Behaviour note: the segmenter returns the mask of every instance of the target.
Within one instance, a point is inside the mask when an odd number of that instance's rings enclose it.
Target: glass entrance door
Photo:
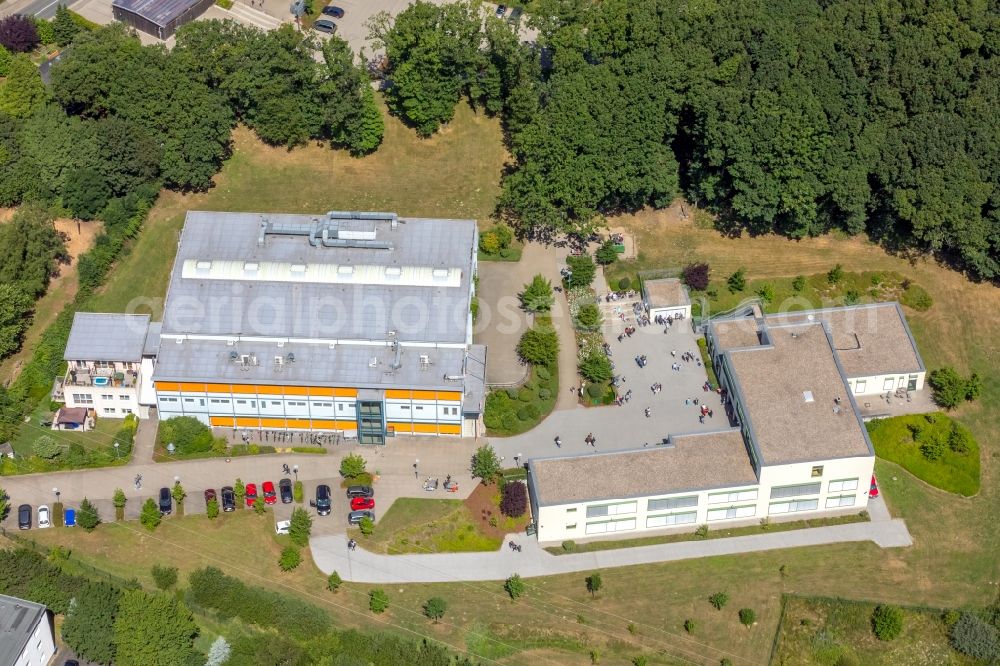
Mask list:
[[[358,401],[358,433],[359,443],[381,445],[385,444],[385,431],[383,413],[383,403],[379,401]]]

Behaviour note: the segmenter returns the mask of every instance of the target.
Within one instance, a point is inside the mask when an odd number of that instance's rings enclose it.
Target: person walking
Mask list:
[[[557,447],[557,448],[561,448],[561,438],[558,436],[556,436],[555,439],[555,443]]]

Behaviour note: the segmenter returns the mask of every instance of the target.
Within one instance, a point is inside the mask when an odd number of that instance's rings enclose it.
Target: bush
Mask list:
[[[571,256],[567,257],[567,264],[571,273],[567,280],[569,287],[587,287],[592,283],[596,274],[596,266],[592,258],[586,254],[576,256]]]
[[[827,273],[827,280],[830,285],[837,285],[844,279],[844,271],[842,265],[839,263]]]
[[[517,411],[517,418],[521,421],[530,423],[536,420],[540,417],[540,408],[535,404],[528,404]]]
[[[140,523],[150,531],[153,532],[160,523],[162,519],[159,509],[155,500],[149,497],[143,504],[140,514]]]
[[[696,627],[695,621],[691,619],[685,619],[683,626],[687,634],[692,634]]]
[[[480,236],[479,241],[479,249],[484,253],[490,255],[494,255],[498,253],[500,249],[500,243],[496,233],[491,231],[487,231]]]
[[[948,438],[948,447],[955,453],[961,455],[967,454],[972,447],[973,440],[970,432],[956,423],[953,426]]]
[[[539,399],[544,401],[549,400],[552,396],[552,391],[546,388],[541,388],[538,392]]]
[[[875,608],[871,618],[872,631],[879,640],[888,641],[892,640],[898,637],[902,631],[904,618],[902,610],[897,606],[881,604]]]
[[[612,378],[613,372],[610,360],[604,353],[598,352],[592,352],[580,361],[578,369],[581,376],[592,383],[603,383],[608,381]]]
[[[562,542],[562,547],[564,551],[568,552],[572,552],[576,550],[576,546],[575,541],[571,540],[567,540]]]
[[[332,592],[336,593],[341,586],[343,582],[337,571],[333,571],[327,578],[327,589]]]
[[[167,590],[176,585],[178,578],[178,570],[176,567],[153,565],[151,569],[151,574],[156,585],[161,590]]]
[[[932,371],[927,378],[933,390],[933,398],[937,404],[949,410],[955,408],[963,401],[973,401],[981,391],[981,380],[978,375],[974,373],[967,379],[963,378],[959,373],[952,368],[947,366]]]
[[[76,516],[77,525],[89,532],[93,531],[100,523],[101,521],[96,507],[85,497],[82,501]]]
[[[528,385],[520,389],[517,396],[518,401],[522,403],[530,403],[537,399],[537,396],[532,389],[528,388]]]
[[[746,287],[745,268],[741,268],[729,276],[727,280],[727,285],[731,293],[735,293],[744,291]]]
[[[285,572],[293,570],[301,564],[302,560],[302,556],[300,551],[296,546],[288,545],[282,551],[279,560],[279,567]]]
[[[986,663],[992,663],[1000,658],[1000,633],[997,628],[988,623],[974,613],[962,612],[959,618],[952,626],[949,632],[950,643],[957,651]]]
[[[607,266],[616,262],[618,258],[618,254],[615,243],[609,238],[600,245],[595,254],[596,261],[603,266]]]
[[[312,523],[312,519],[309,513],[303,507],[297,507],[292,511],[289,529],[289,536],[292,543],[304,548],[308,543],[311,532]]]
[[[366,536],[370,536],[374,530],[374,521],[369,517],[365,516],[360,520],[359,524],[359,528],[362,534]]]
[[[729,601],[729,597],[727,593],[723,592],[718,592],[711,595],[708,599],[711,605],[718,610],[722,610]]]
[[[773,285],[770,283],[765,283],[759,287],[756,294],[761,301],[766,304],[773,302],[775,295],[775,291]]]
[[[546,325],[536,325],[524,332],[517,345],[518,356],[525,362],[538,366],[550,366],[555,364],[558,358],[559,346],[558,337],[554,328]]]
[[[304,500],[304,489],[302,481],[295,481],[293,487],[293,500],[297,503],[302,503]]]
[[[750,627],[755,623],[756,619],[756,615],[754,610],[750,608],[741,608],[738,613],[740,621],[744,626]]]
[[[30,18],[19,14],[14,14],[0,19],[0,44],[9,51],[15,53],[25,53],[31,51],[38,45],[40,41],[36,25]]]
[[[693,290],[704,291],[709,286],[709,264],[702,262],[687,265],[683,270],[682,275],[682,279],[685,284]]]
[[[366,462],[364,458],[358,454],[350,454],[341,460],[340,473],[344,478],[355,478],[366,471]]]
[[[437,623],[444,615],[447,608],[447,604],[445,600],[439,597],[432,597],[423,604],[423,611],[425,616]]]
[[[52,517],[51,521],[54,527],[63,527],[65,515],[64,512],[64,505],[60,502],[55,502],[52,507]]]
[[[589,397],[595,400],[599,400],[604,394],[604,385],[596,383],[592,383],[587,386],[586,392]]]
[[[514,481],[505,484],[503,487],[500,508],[501,512],[507,516],[516,518],[524,515],[527,510],[528,501],[527,486],[522,482],[518,481]]]
[[[526,284],[524,289],[519,295],[522,308],[527,311],[536,313],[545,312],[549,312],[554,304],[554,298],[553,289],[551,283],[540,274],[535,275],[530,283]]]
[[[929,309],[933,306],[933,299],[928,292],[918,285],[910,284],[904,291],[900,299],[903,304],[915,310],[923,312]]]
[[[628,277],[622,277],[618,282],[618,290],[625,291],[631,288],[631,279]]]
[[[499,458],[491,445],[487,444],[478,448],[473,454],[471,464],[471,470],[473,477],[481,479],[485,486],[497,478],[501,471],[501,464]]]
[[[124,509],[127,502],[127,498],[125,492],[120,488],[116,488],[113,495],[113,501],[116,511],[116,521],[120,521],[124,520]]]
[[[208,519],[213,520],[217,519],[219,515],[220,511],[219,503],[217,499],[213,498],[207,502],[206,507],[206,515]]]
[[[196,418],[187,416],[173,417],[160,422],[158,436],[160,442],[165,448],[169,443],[173,443],[176,453],[185,454],[207,452],[211,450],[214,441],[210,428]]]
[[[795,292],[801,292],[805,288],[806,284],[806,278],[801,275],[797,275],[793,280],[791,284],[792,288]]]
[[[369,592],[369,608],[373,613],[380,614],[384,612],[389,607],[389,598],[385,591],[381,588],[375,588]]]
[[[56,457],[63,451],[64,447],[52,437],[48,435],[43,435],[34,440],[32,447],[35,455],[45,459],[50,460]]]
[[[537,378],[541,381],[547,381],[551,379],[552,375],[551,371],[548,367],[544,366],[540,366],[535,368],[535,374]]]
[[[515,600],[524,594],[525,590],[525,585],[519,574],[516,573],[505,580],[504,588],[511,598]]]
[[[588,331],[595,331],[599,329],[602,322],[602,316],[600,310],[596,304],[592,303],[587,303],[579,308],[576,319],[577,328]]]
[[[13,58],[9,50],[0,43],[0,77],[4,77],[9,74],[11,65]]]

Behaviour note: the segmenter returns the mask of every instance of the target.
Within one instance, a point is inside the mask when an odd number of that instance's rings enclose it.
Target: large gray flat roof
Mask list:
[[[29,601],[5,595],[0,595],[0,664],[12,664],[16,663],[30,640],[39,621],[44,619],[46,612],[46,606]]]
[[[183,15],[191,7],[196,4],[199,0],[113,0],[112,5],[126,10],[144,18],[162,27],[166,27],[170,22]]]
[[[770,345],[725,352],[731,367],[764,464],[776,464],[872,455],[866,434],[854,406],[850,391],[841,373],[826,331],[820,322],[769,327]]]
[[[149,327],[150,315],[134,315],[124,314],[79,312],[74,315],[74,319],[63,358],[67,360],[137,362],[142,358]]]
[[[542,506],[673,494],[682,492],[757,484],[757,477],[751,465],[742,434],[736,430],[670,436],[671,447],[659,446],[628,451],[529,460],[537,502]]]
[[[155,381],[220,382],[252,384],[324,386],[367,388],[423,388],[440,390],[463,391],[466,384],[460,379],[445,380],[445,376],[458,377],[464,373],[466,348],[436,348],[401,346],[396,369],[396,354],[391,346],[380,346],[341,344],[331,348],[328,344],[291,342],[278,347],[276,343],[246,342],[232,346],[221,340],[188,339],[180,343],[173,339],[164,339],[161,344],[153,377]],[[232,358],[232,353],[253,355],[258,363],[245,365]],[[428,364],[421,364],[420,355],[428,356]],[[280,366],[275,363],[275,356],[283,358]],[[470,389],[477,382],[470,380]]]
[[[343,230],[358,234],[375,232],[376,241],[388,243],[389,248],[315,247],[306,236],[267,234],[262,245],[257,243],[263,221],[276,227],[312,224],[326,216],[191,211],[187,215],[172,272],[164,312],[163,333],[335,339],[384,340],[394,330],[399,340],[464,344],[466,337],[477,228],[474,220],[402,219],[395,226],[386,221],[365,221],[370,229],[353,228],[350,220],[339,222]],[[391,284],[391,279],[358,284],[337,281],[338,267],[358,266],[361,273],[374,266],[405,270],[417,266],[426,272],[451,270],[455,278],[448,285],[427,283]],[[292,266],[317,267],[324,275],[311,281],[287,279]],[[226,265],[210,278],[191,268],[198,262]],[[262,277],[249,279],[231,271],[260,263]],[[281,274],[283,279],[266,279]]]

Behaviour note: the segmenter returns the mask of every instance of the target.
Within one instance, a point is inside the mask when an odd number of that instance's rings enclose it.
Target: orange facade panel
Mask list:
[[[234,423],[234,417],[212,416],[210,418],[210,425],[216,427],[233,427]]]
[[[355,388],[334,388],[334,395],[337,397],[356,397],[359,391]]]
[[[300,386],[284,386],[284,393],[287,395],[296,395],[305,396],[310,394],[310,391],[308,387]]]
[[[335,389],[327,387],[309,387],[309,395],[313,397],[333,397],[335,394]]]
[[[231,384],[222,384],[210,383],[206,385],[206,391],[210,393],[224,393],[226,394],[231,393]]]
[[[398,434],[409,434],[413,432],[413,425],[408,422],[387,422],[387,427],[392,429]]]
[[[331,420],[313,419],[311,423],[313,429],[336,429],[337,421]]]
[[[201,383],[180,383],[180,390],[184,392],[205,392],[205,384]]]
[[[461,401],[462,397],[462,392],[454,392],[444,391],[442,392],[437,392],[437,399],[443,401]]]
[[[420,434],[436,434],[438,431],[438,424],[434,423],[413,423],[413,432]]]
[[[175,382],[156,382],[155,387],[157,391],[166,392],[175,392],[180,390],[180,384]]]
[[[256,387],[253,385],[233,384],[231,387],[233,393],[246,394],[256,394]]]
[[[286,425],[286,420],[283,418],[260,418],[261,427],[268,428],[284,428]]]
[[[411,399],[411,391],[409,390],[389,389],[385,391],[385,398],[390,399],[402,399],[407,400]]]
[[[439,434],[446,434],[461,435],[461,425],[445,424],[439,424]]]
[[[310,429],[310,419],[287,419],[286,425],[288,428],[305,429]]]
[[[423,391],[413,390],[412,393],[412,398],[415,400],[428,400],[432,401],[437,399],[437,391]]]
[[[255,417],[236,417],[236,426],[241,427],[248,427],[255,428],[260,427],[260,419]]]
[[[271,395],[281,395],[283,392],[283,387],[279,386],[261,385],[257,385],[255,388],[256,393],[260,394]]]

